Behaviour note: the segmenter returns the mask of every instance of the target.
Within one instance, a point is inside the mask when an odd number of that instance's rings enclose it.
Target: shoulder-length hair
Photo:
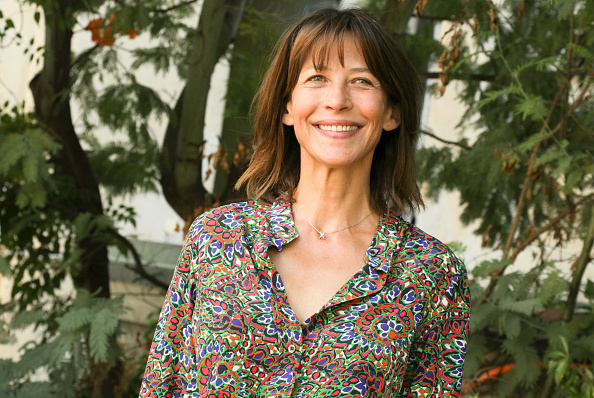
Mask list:
[[[292,126],[283,125],[282,118],[303,65],[312,56],[315,69],[323,67],[328,60],[329,54],[336,44],[341,64],[344,62],[344,36],[350,34],[356,39],[369,70],[379,81],[383,90],[387,94],[388,104],[400,110],[401,123],[397,129],[388,133],[384,131],[374,152],[370,175],[371,207],[382,213],[393,212],[397,214],[417,210],[423,203],[415,175],[414,148],[417,140],[422,99],[422,86],[412,65],[391,35],[374,19],[362,11],[354,9],[339,10],[331,9],[322,9],[309,14],[287,31],[277,44],[272,61],[253,103],[255,110],[253,153],[247,169],[235,186],[240,188],[244,183],[250,199],[263,199],[270,202],[279,197],[290,199],[299,181],[300,171],[300,148]]]

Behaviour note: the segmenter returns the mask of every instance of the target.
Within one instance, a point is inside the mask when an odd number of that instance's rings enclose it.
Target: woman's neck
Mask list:
[[[303,167],[302,163],[300,181],[292,197],[296,200],[292,207],[298,215],[305,217],[318,228],[322,230],[334,230],[355,223],[370,214],[373,210],[370,205],[370,188],[369,171],[358,168],[349,170],[336,168],[332,169],[319,167],[315,168]]]

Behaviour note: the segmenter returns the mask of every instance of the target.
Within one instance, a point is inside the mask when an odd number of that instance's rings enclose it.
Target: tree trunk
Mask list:
[[[76,213],[90,213],[97,216],[104,214],[97,181],[87,157],[80,144],[72,123],[69,101],[72,27],[68,25],[71,19],[68,10],[72,8],[69,0],[52,1],[44,10],[46,23],[45,61],[42,70],[32,79],[30,86],[34,98],[36,115],[40,123],[58,139],[62,147],[56,158],[56,167],[62,172],[72,177],[77,192],[68,203],[64,203],[67,207],[76,209]],[[79,247],[83,250],[82,269],[75,277],[76,286],[94,292],[100,289],[99,296],[110,297],[109,284],[107,250],[104,242],[88,239],[84,239],[79,242]]]
[[[74,19],[71,13],[76,0],[59,0],[45,3],[44,8],[46,28],[44,67],[29,83],[34,99],[36,116],[40,124],[58,140],[62,147],[55,159],[56,173],[63,173],[72,179],[72,193],[67,202],[59,204],[73,210],[73,214],[90,213],[95,216],[103,215],[103,210],[98,183],[87,157],[80,144],[72,122],[69,102],[72,28],[71,24]],[[72,275],[77,289],[83,288],[96,293],[100,297],[110,298],[107,246],[104,241],[95,238],[96,234],[79,240],[77,244],[82,253],[80,260],[81,269]],[[108,374],[97,386],[97,396],[106,397],[115,397],[114,388],[119,380],[119,367],[110,367]]]
[[[193,50],[187,83],[175,107],[175,114],[167,128],[164,143],[161,166],[161,183],[166,200],[183,219],[188,220],[194,218],[194,210],[203,207],[206,193],[202,183],[202,160],[204,140],[203,136],[206,106],[212,72],[220,57],[225,54],[236,34],[243,11],[245,0],[206,0],[201,11],[197,30],[193,38]]]
[[[235,164],[234,159],[241,141],[244,147],[247,143],[247,138],[253,136],[253,129],[248,117],[252,100],[258,88],[270,56],[271,32],[278,37],[289,25],[297,21],[303,15],[304,7],[312,1],[308,0],[296,0],[271,3],[267,0],[250,0],[246,6],[256,11],[256,15],[275,15],[274,21],[267,21],[269,26],[259,26],[258,22],[247,21],[252,24],[252,30],[259,29],[265,29],[260,33],[254,34],[250,31],[238,35],[234,45],[230,65],[230,73],[226,103],[225,116],[220,140],[226,159],[220,163],[216,170],[214,190],[213,194],[222,204],[246,199],[245,191],[234,191],[234,185],[244,171],[248,159],[243,159],[242,164]],[[228,164],[228,169],[221,165]],[[249,154],[249,150],[244,153]]]

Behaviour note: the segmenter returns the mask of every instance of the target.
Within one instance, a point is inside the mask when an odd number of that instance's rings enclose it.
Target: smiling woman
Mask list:
[[[418,77],[390,35],[370,17],[358,10],[320,10],[304,18],[284,35],[259,92],[255,124],[254,152],[249,168],[237,184],[246,184],[252,201],[219,207],[200,215],[190,229],[158,323],[141,390],[141,397],[209,397],[220,396],[253,397],[454,397],[459,395],[466,344],[470,299],[464,266],[444,244],[398,217],[423,205],[414,174],[413,151],[418,129],[421,92]]]
[[[359,172],[363,180],[369,173],[374,152],[383,131],[391,131],[398,127],[400,120],[398,108],[389,104],[380,83],[369,70],[353,35],[348,33],[343,44],[343,55],[341,60],[336,46],[332,47],[325,65],[315,66],[312,58],[304,65],[299,75],[298,80],[286,105],[287,110],[282,119],[284,125],[292,126],[301,149],[301,175],[315,173],[315,169],[322,167],[349,167],[351,177]]]

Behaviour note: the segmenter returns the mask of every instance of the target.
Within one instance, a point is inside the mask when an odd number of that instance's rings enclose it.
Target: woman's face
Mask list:
[[[372,75],[352,35],[346,35],[344,43],[344,66],[340,62],[336,45],[330,49],[327,65],[318,71],[314,67],[313,60],[310,56],[303,66],[282,119],[283,124],[294,127],[296,137],[300,144],[302,168],[310,162],[313,167],[323,165],[333,168],[356,166],[365,166],[370,168],[374,150],[378,143],[383,130],[388,132],[397,128],[400,123],[400,111],[388,105],[387,97],[376,77]]]

